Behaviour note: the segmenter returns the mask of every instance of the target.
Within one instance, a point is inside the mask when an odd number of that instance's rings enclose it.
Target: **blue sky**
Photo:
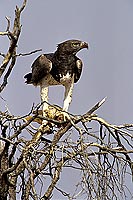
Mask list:
[[[46,53],[55,51],[57,44],[68,39],[80,39],[89,43],[90,47],[89,50],[83,50],[77,54],[83,60],[84,66],[82,76],[78,83],[75,85],[72,103],[70,109],[71,113],[81,114],[85,112],[98,101],[107,95],[107,102],[96,112],[103,118],[112,123],[120,124],[125,123],[133,123],[133,55],[133,1],[131,0],[79,0],[69,0],[65,1],[61,0],[43,0],[35,1],[29,0],[25,10],[22,14],[21,22],[22,26],[22,30],[18,46],[18,53],[23,53],[42,48],[43,49],[42,53]],[[6,101],[0,100],[0,107],[4,110],[6,105],[11,113],[17,115],[22,115],[28,113],[33,103],[40,103],[39,88],[25,85],[23,76],[32,69],[30,69],[33,60],[41,53],[38,53],[30,56],[18,58],[16,65],[8,82],[8,85],[2,94],[2,96]],[[22,1],[18,0],[1,0],[0,7],[0,31],[4,31],[6,28],[6,23],[5,16],[11,16],[11,22],[13,22],[15,5],[17,4],[21,5]],[[60,86],[50,88],[50,103],[62,105],[64,88]],[[6,52],[8,45],[8,41],[6,37],[0,37],[0,52]]]
[[[132,24],[133,14],[132,10],[133,6],[133,2],[130,0],[92,0],[87,0],[81,1],[77,0],[69,1],[71,0],[65,1],[60,0],[54,1],[51,0],[47,1],[33,1],[29,0],[27,6],[22,15],[22,31],[18,47],[18,53],[28,52],[32,50],[42,48],[44,52],[54,52],[57,44],[67,39],[75,38],[76,39],[80,39],[89,43],[90,47],[89,51],[82,50],[78,55],[83,61],[84,67],[82,76],[79,82],[75,85],[73,97],[73,101],[70,108],[70,112],[79,114],[83,113],[101,99],[106,96],[108,97],[106,102],[98,112],[103,117],[114,123],[132,122],[132,110],[133,98],[132,89],[133,91],[132,77],[133,55],[132,57],[133,47],[133,42],[132,38],[133,32],[133,28]],[[30,69],[32,62],[39,54],[39,53],[33,55],[19,58],[13,71],[12,75],[9,79],[9,83],[2,95],[10,109],[14,113],[19,115],[28,112],[33,102],[37,103],[40,101],[39,94],[39,88],[35,88],[32,86],[25,86],[23,77]],[[5,30],[6,24],[5,15],[10,16],[13,22],[14,10],[16,4],[21,5],[22,1],[15,0],[13,1],[10,0],[6,1],[2,0],[0,8],[0,31]],[[63,87],[58,86],[58,87],[50,89],[50,102],[62,105],[63,93]],[[0,51],[5,52],[8,45],[7,38],[0,38]],[[1,105],[6,104],[3,101]]]

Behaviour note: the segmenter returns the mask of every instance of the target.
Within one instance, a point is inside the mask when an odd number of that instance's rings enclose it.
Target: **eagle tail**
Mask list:
[[[32,73],[29,73],[25,75],[24,78],[26,79],[25,83],[30,84],[32,83],[32,79],[31,81],[32,77]]]

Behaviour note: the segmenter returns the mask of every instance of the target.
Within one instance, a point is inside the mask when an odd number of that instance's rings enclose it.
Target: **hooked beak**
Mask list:
[[[89,46],[88,43],[84,42],[81,42],[81,48],[87,48],[88,50]]]

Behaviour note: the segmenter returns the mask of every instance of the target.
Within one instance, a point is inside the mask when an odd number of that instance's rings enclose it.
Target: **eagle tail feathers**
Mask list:
[[[32,79],[31,81],[32,77],[32,73],[29,73],[25,75],[24,78],[26,79],[25,83],[30,84],[32,83]]]

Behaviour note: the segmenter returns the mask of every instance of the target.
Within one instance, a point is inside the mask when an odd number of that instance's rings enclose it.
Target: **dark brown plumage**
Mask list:
[[[67,112],[69,105],[71,101],[72,91],[74,83],[75,81],[75,83],[79,80],[82,70],[82,62],[76,55],[77,52],[84,48],[88,48],[88,43],[77,40],[69,40],[59,44],[58,43],[57,51],[56,49],[55,53],[45,54],[40,55],[33,63],[32,66],[32,73],[28,73],[23,77],[26,78],[26,83],[36,85],[34,86],[40,85],[41,89],[41,100],[47,102],[48,100],[48,87],[51,85],[61,85],[65,86],[65,94],[63,110]],[[44,115],[45,117],[45,109],[47,109],[47,106],[45,102],[43,107]]]

